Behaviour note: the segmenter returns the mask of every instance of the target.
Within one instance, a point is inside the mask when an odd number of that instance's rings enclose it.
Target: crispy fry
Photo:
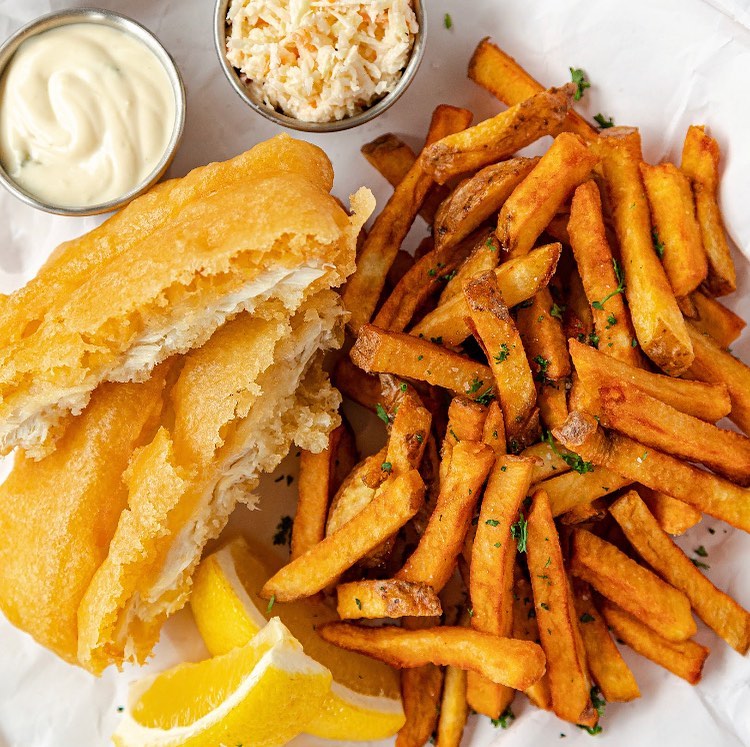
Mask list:
[[[487,408],[482,405],[462,396],[452,398],[448,411],[448,426],[441,446],[440,481],[445,481],[450,464],[454,445],[463,441],[484,442],[484,428],[487,416]]]
[[[438,300],[438,306],[447,302],[457,296],[463,297],[463,284],[466,280],[483,272],[496,269],[499,261],[499,244],[493,232],[484,242],[477,245],[471,254],[457,270],[454,276],[446,283],[445,287]]]
[[[529,174],[538,162],[539,158],[514,158],[485,167],[459,185],[441,205],[436,216],[433,231],[437,247],[441,248],[456,244],[488,220],[495,217],[500,209],[516,188]]]
[[[401,395],[395,408],[395,413],[389,435],[384,469],[392,478],[413,469],[419,469],[430,432],[432,419],[430,414],[414,391],[408,384],[401,384],[400,389]]]
[[[530,485],[533,461],[522,457],[500,456],[495,462],[485,490],[471,555],[469,588],[473,614],[470,625],[475,629],[501,636],[511,636],[513,627],[513,599],[514,567],[517,551],[511,528],[518,520],[521,506]],[[512,700],[512,694],[507,689],[482,680],[479,675],[471,674],[468,680],[469,701],[475,710],[492,718],[498,718]]]
[[[535,486],[547,492],[552,508],[553,515],[557,517],[570,511],[581,505],[586,505],[631,483],[631,479],[623,477],[608,469],[583,462],[577,466],[582,470],[589,470],[585,472],[571,471],[551,478],[539,483]]]
[[[539,412],[535,410],[536,394],[533,378],[520,336],[503,300],[494,273],[489,272],[467,282],[463,287],[474,335],[484,350],[490,363],[495,383],[496,395],[500,401],[505,421],[505,430],[509,441],[524,442],[534,417]]]
[[[528,358],[532,363],[535,379],[543,389],[567,377],[571,375],[571,363],[566,340],[560,320],[550,314],[554,304],[549,288],[543,288],[533,297],[531,305],[518,308],[516,323]]]
[[[564,132],[556,137],[552,145],[526,178],[518,185],[502,207],[498,219],[497,234],[503,248],[512,257],[522,256],[528,253],[569,195],[575,188],[588,178],[592,170],[599,160],[598,156],[588,149],[583,140],[575,134]]]
[[[633,616],[603,598],[600,607],[607,623],[612,629],[616,636],[638,653],[694,685],[700,681],[704,663],[710,650],[691,640],[676,642],[670,641],[660,636]]]
[[[700,291],[696,291],[690,297],[697,315],[691,320],[694,328],[711,336],[716,343],[721,347],[727,348],[737,340],[746,326],[746,321],[718,301]]]
[[[502,410],[497,400],[493,400],[489,405],[483,429],[482,442],[488,445],[492,448],[496,455],[502,455],[506,453],[507,447],[504,426],[504,422]]]
[[[356,332],[370,320],[384,286],[387,273],[422,204],[433,181],[417,160],[409,170],[405,178],[399,183],[390,199],[376,219],[358,256],[356,272],[349,279],[343,293],[344,306],[352,313],[349,323],[352,330]],[[439,140],[447,134],[463,130],[471,122],[471,113],[466,110],[440,105],[434,112],[427,140],[428,145]]]
[[[442,614],[442,608],[439,599],[432,588],[426,584],[390,579],[386,580],[363,580],[337,585],[337,611],[341,620],[359,619],[398,618],[406,616],[433,616]]]
[[[437,733],[436,747],[459,747],[469,712],[467,700],[467,672],[459,668],[450,666],[446,670]]]
[[[662,636],[673,641],[687,640],[697,632],[696,624],[691,614],[689,601],[685,594],[660,579],[653,573],[630,558],[613,545],[584,529],[576,529],[573,534],[570,567],[572,573],[591,584],[598,592],[638,618]]]
[[[408,630],[391,626],[377,628],[356,626],[350,623],[329,623],[318,628],[319,634],[327,641],[343,648],[365,654],[398,668],[419,667],[430,663],[442,666],[452,666],[482,674],[494,682],[518,689],[524,689],[538,680],[545,671],[544,655],[540,647],[530,642],[498,637],[463,627],[448,626],[418,630]]]
[[[486,397],[492,390],[492,374],[489,367],[450,351],[439,345],[420,339],[408,334],[386,331],[368,324],[361,328],[356,342],[350,353],[353,362],[368,373],[377,372],[392,373],[400,377],[426,382],[475,399]]]
[[[690,294],[706,279],[708,268],[706,254],[703,248],[690,181],[677,167],[669,163],[662,163],[656,166],[640,163],[640,169],[651,209],[655,239],[662,248],[662,262],[675,296],[681,298]]]
[[[342,356],[336,364],[333,375],[333,381],[335,385],[342,393],[362,406],[374,412],[378,404],[382,404],[382,399],[380,382],[377,376],[369,375],[353,364],[348,357]]]
[[[746,531],[750,531],[750,491],[653,449],[647,449],[641,444],[615,432],[608,437],[601,432],[595,419],[582,413],[572,412],[564,425],[552,432],[565,446],[595,464],[613,470],[627,479],[638,482],[656,491],[664,492],[700,510]]]
[[[562,553],[548,498],[544,490],[535,490],[528,518],[528,540],[527,555],[535,608],[541,644],[546,656],[553,710],[561,719],[591,727],[596,725],[599,717],[590,700],[590,681],[581,637],[569,582],[564,566]]]
[[[690,126],[686,135],[682,153],[681,169],[692,179],[698,221],[700,226],[703,246],[707,255],[709,270],[706,284],[712,295],[725,295],[736,290],[736,272],[726,238],[717,196],[719,183],[719,166],[720,152],[718,143],[706,133],[704,126]]]
[[[543,86],[539,83],[511,57],[501,50],[486,37],[478,45],[469,63],[468,77],[491,93],[508,106],[512,106],[543,90]],[[572,109],[567,114],[561,126],[563,130],[574,132],[586,140],[593,140],[598,132]]]
[[[681,501],[663,493],[640,487],[639,492],[662,529],[669,534],[677,536],[683,534],[689,529],[698,524],[702,518],[702,513],[697,509]]]
[[[560,425],[564,422],[568,414],[568,397],[567,388],[568,384],[567,380],[562,380],[554,386],[544,386],[538,391],[537,398],[537,402],[539,409],[542,422],[547,429],[551,429]]]
[[[399,572],[395,575],[396,579],[430,584],[437,593],[445,586],[453,572],[481,492],[481,488],[492,466],[494,454],[489,447],[479,442],[461,441],[453,445],[450,464],[432,515],[416,549]]]
[[[547,285],[554,274],[562,249],[560,244],[550,244],[535,249],[526,256],[505,262],[495,270],[498,286],[507,306],[512,307],[525,301],[534,296],[539,290]],[[468,307],[463,293],[453,297],[426,316],[412,328],[410,334],[428,339],[441,337],[445,345],[458,345],[471,335],[464,318],[468,315]]]
[[[616,430],[646,445],[693,462],[700,462],[744,487],[750,484],[750,439],[733,431],[725,430],[683,413],[657,399],[642,392],[630,383],[606,383],[599,390],[602,426]]]
[[[688,329],[696,355],[695,361],[686,374],[689,378],[716,384],[724,384],[727,388],[731,402],[731,410],[727,416],[746,433],[750,435],[750,368],[731,354],[721,348],[708,337],[689,323]]]
[[[660,527],[658,523],[636,491],[630,491],[612,504],[610,511],[632,545],[643,559],[666,581],[686,595],[698,616],[731,646],[744,655],[750,647],[750,614],[731,598],[714,586]]]
[[[689,367],[693,359],[693,351],[683,318],[666,275],[653,246],[649,209],[639,169],[642,160],[640,134],[636,129],[615,127],[601,132],[594,149],[601,155],[607,189],[612,206],[614,222],[621,250],[627,299],[638,340],[645,354],[667,373],[678,375]]]
[[[561,87],[542,91],[497,115],[461,132],[450,135],[424,149],[419,161],[426,173],[431,174],[437,183],[443,184],[451,177],[467,173],[508,158],[517,151],[542,137],[553,133],[564,119],[571,105],[574,89],[572,83]]]
[[[556,444],[554,450],[548,442],[544,441],[526,448],[521,452],[520,456],[530,458],[534,460],[534,466],[532,467],[531,484],[535,485],[551,477],[557,476],[569,472],[570,467],[561,455],[567,451]]]
[[[400,674],[402,699],[406,720],[396,739],[396,747],[423,747],[433,733],[437,724],[443,680],[443,669],[432,664],[427,665],[411,669],[402,669]],[[403,622],[404,626],[422,627],[427,618],[405,618]]]
[[[607,237],[602,212],[601,196],[594,180],[582,184],[576,190],[572,201],[568,231],[579,274],[591,311],[592,319],[600,350],[607,355],[621,360],[633,366],[639,366],[641,362],[639,351],[632,344],[635,334],[616,273],[612,252]]]
[[[646,394],[659,400],[684,413],[708,422],[715,422],[728,414],[732,408],[729,393],[719,378],[711,375],[706,378],[713,383],[691,382],[649,372],[612,359],[589,346],[570,339],[569,350],[579,379],[593,397],[602,386],[615,382],[624,381],[630,383]],[[700,364],[694,364],[693,371]],[[750,387],[750,373],[747,380]],[[697,344],[696,349],[700,350],[701,346]],[[595,407],[598,413],[598,402]]]
[[[580,623],[580,629],[592,678],[599,688],[607,701],[629,701],[640,697],[640,692],[632,672],[623,659],[609,632],[603,617],[595,606],[589,584],[574,577],[572,584],[576,613]]]
[[[416,514],[424,498],[424,485],[417,471],[413,470],[394,479],[388,488],[377,496],[352,519],[322,541],[278,571],[263,587],[261,594],[266,599],[274,598],[279,601],[291,601],[317,593],[384,541],[393,535],[411,518]]]

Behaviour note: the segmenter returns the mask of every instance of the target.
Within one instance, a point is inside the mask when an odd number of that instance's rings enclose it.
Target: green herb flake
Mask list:
[[[510,530],[511,536],[516,540],[518,552],[522,553],[526,553],[528,532],[528,524],[526,519],[520,511],[518,521],[511,525]]]
[[[704,546],[702,545],[692,551],[700,557],[704,558],[708,557],[708,553]]]
[[[475,377],[471,383],[468,390],[466,390],[466,394],[474,394],[480,389],[484,382]]]
[[[588,623],[595,621],[595,618],[591,615],[589,613],[585,612],[580,617],[580,622],[585,624]]]
[[[695,566],[700,569],[706,570],[710,570],[710,565],[707,564],[695,558],[690,558],[690,559],[694,566]]]
[[[656,227],[652,231],[652,237],[654,249],[661,260],[664,255],[665,245],[660,241]]]
[[[547,611],[551,610],[550,609],[548,604],[544,602],[541,602],[539,606],[544,610]]]
[[[581,69],[570,67],[571,78],[573,83],[577,86],[574,96],[575,101],[579,101],[583,96],[585,90],[591,87],[591,84],[586,80],[584,71]]]
[[[390,419],[387,412],[381,404],[377,402],[376,407],[376,414],[386,425],[390,425]]]
[[[502,343],[498,354],[494,356],[495,362],[499,364],[505,361],[509,357],[510,353],[509,347],[506,343]]]
[[[275,594],[273,595],[272,595],[269,601],[266,610],[266,614],[270,614],[276,600]]]
[[[550,362],[550,361],[539,354],[532,359],[538,365],[539,369],[533,378],[543,385],[552,385],[552,380],[548,377],[547,372]]]
[[[498,719],[491,719],[491,723],[495,728],[500,727],[503,729],[509,728],[511,724],[515,719],[515,716],[509,705]]]
[[[549,313],[553,317],[558,319],[562,321],[563,319],[563,313],[567,307],[565,306],[560,306],[554,302]]]
[[[598,125],[600,129],[605,129],[610,128],[614,126],[614,122],[612,117],[606,118],[603,114],[599,113],[594,116],[594,120]]]
[[[506,465],[502,465],[500,469],[501,469],[501,472],[505,472],[507,471],[507,467]]]
[[[359,610],[363,609],[362,608],[362,604],[360,599],[359,598],[355,598],[355,602]]]
[[[497,527],[498,526],[500,522],[498,520],[494,519],[489,519],[485,521],[485,524],[493,527]]]
[[[453,27],[453,23],[451,15],[447,12],[444,16],[444,24],[445,28],[449,30]]]
[[[452,428],[450,428],[449,431],[450,435],[454,438],[456,442],[459,442],[460,440]]]
[[[386,461],[382,463],[381,468],[384,472],[386,472],[390,473],[392,470],[392,465],[391,463]]]
[[[400,386],[400,390],[403,392],[406,392],[408,388],[408,384],[404,383],[403,382]]]
[[[611,311],[607,317],[607,325],[606,329],[609,329],[617,324],[617,319],[616,317]]]
[[[600,310],[604,310],[605,303],[611,298],[619,294],[624,293],[626,287],[624,280],[624,276],[620,267],[616,259],[613,258],[612,263],[613,263],[613,267],[618,284],[617,288],[600,301],[593,301],[591,304],[594,309]]]
[[[436,269],[432,268],[431,267],[428,271],[428,275],[431,277],[435,277],[437,273]]]
[[[291,516],[286,515],[281,517],[277,525],[275,533],[273,537],[273,545],[285,545],[289,543],[291,539],[293,520]]]

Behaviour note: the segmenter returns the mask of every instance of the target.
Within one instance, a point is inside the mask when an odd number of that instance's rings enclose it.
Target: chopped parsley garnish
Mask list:
[[[376,403],[376,414],[386,425],[390,425],[390,419],[384,407],[380,403]]]
[[[470,389],[466,390],[466,394],[474,394],[480,389],[484,382],[475,377],[471,383],[469,388]]]
[[[539,606],[544,610],[547,611],[550,609],[548,604],[544,602],[541,602]]]
[[[603,114],[599,113],[594,116],[594,121],[598,124],[601,129],[605,129],[610,128],[614,126],[614,122],[612,117],[606,118]]]
[[[510,356],[510,351],[506,343],[501,343],[500,350],[498,354],[494,356],[495,362],[499,364],[505,361]]]
[[[577,86],[574,96],[575,101],[579,101],[583,96],[585,90],[591,87],[591,84],[586,80],[584,71],[581,69],[570,67],[571,78],[573,83]]]
[[[706,570],[710,570],[710,565],[707,564],[695,558],[690,558],[690,559],[694,566],[695,566],[700,569]]]
[[[581,474],[585,474],[594,471],[594,466],[592,462],[585,461],[578,455],[569,452],[565,453],[561,452],[557,447],[550,431],[544,431],[542,435],[542,441],[548,444],[554,453],[564,461],[572,470]]]
[[[428,275],[431,277],[435,277],[437,273],[436,269],[432,268],[431,267],[428,271]]]
[[[589,623],[595,621],[595,619],[593,616],[586,612],[581,615],[579,619],[581,623]]]
[[[423,435],[418,433],[419,434],[415,434],[415,437],[418,443],[421,444],[422,444],[424,439]]]
[[[273,545],[285,545],[290,543],[293,524],[292,516],[286,515],[281,517],[277,525],[275,533],[273,537]]]
[[[355,602],[359,610],[363,609],[362,608],[362,604],[360,599],[359,598],[355,598]]]
[[[493,527],[497,527],[498,526],[500,522],[497,520],[493,519],[489,519],[485,521],[485,524]]]
[[[448,282],[452,280],[457,274],[457,270],[453,270],[453,271],[442,276],[441,277],[440,279],[446,282]]]
[[[520,553],[525,553],[527,547],[528,525],[527,521],[523,514],[520,511],[518,521],[511,525],[510,530],[511,536],[517,541],[517,548]]]
[[[502,465],[500,469],[501,469],[501,472],[505,472],[507,471],[507,467],[506,465]]]
[[[476,402],[483,405],[489,405],[491,401],[495,398],[494,389],[491,385],[487,390],[477,397],[475,399]]]
[[[390,473],[392,470],[392,465],[391,463],[386,461],[382,463],[381,467],[382,471]]]
[[[496,247],[492,237],[488,237],[484,245],[490,249],[490,251],[496,251]]]
[[[694,553],[700,557],[704,558],[708,557],[708,553],[704,546],[702,545],[695,549],[694,548]]]
[[[453,26],[452,18],[450,14],[446,13],[444,16],[444,25],[446,29],[450,30]]]
[[[655,227],[652,231],[653,246],[656,252],[660,259],[663,258],[665,246],[660,240],[656,229]]]
[[[624,276],[620,267],[616,259],[613,258],[612,262],[618,285],[615,290],[600,301],[593,301],[591,304],[594,309],[600,310],[604,310],[604,304],[611,298],[624,292],[625,290]]]
[[[432,337],[430,338],[430,342],[437,345],[441,345],[443,344],[443,340],[442,336],[437,336],[439,337]]]
[[[595,686],[590,689],[590,696],[592,704],[600,718],[604,715],[607,703],[600,691],[598,687]],[[596,735],[601,733],[604,729],[598,724],[593,727],[588,727],[579,725],[579,728],[584,729],[591,735]]]
[[[606,329],[610,329],[612,327],[617,324],[617,320],[616,316],[612,313],[610,312],[607,318],[607,324],[608,322]]]
[[[638,340],[635,338],[634,337],[631,341],[631,346],[632,348],[636,348],[638,345]]]
[[[408,384],[404,383],[403,382],[400,386],[400,390],[403,392],[406,392],[408,388]]]
[[[457,442],[461,441],[452,428],[450,430],[449,428],[449,433],[452,435],[456,442]]]
[[[560,306],[554,302],[550,310],[550,316],[557,318],[562,321],[563,318],[562,313],[566,310],[566,306]]]
[[[275,594],[273,594],[270,599],[266,610],[267,614],[271,614],[270,613],[275,603],[276,599]]]
[[[578,333],[577,338],[578,342],[588,345],[597,349],[600,341],[600,337],[594,332],[587,335],[583,333]]]
[[[474,613],[473,608],[467,608],[467,612],[470,618],[474,616]]]
[[[547,371],[550,364],[550,361],[540,355],[536,355],[533,359],[536,364],[540,367],[534,378],[543,385],[552,385],[552,380],[547,375]]]
[[[491,719],[491,723],[495,728],[500,727],[507,730],[515,718],[515,716],[509,705],[498,719]]]

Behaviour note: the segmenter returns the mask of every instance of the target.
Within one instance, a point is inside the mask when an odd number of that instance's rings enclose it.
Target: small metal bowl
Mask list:
[[[82,216],[106,213],[122,207],[152,187],[161,177],[172,162],[182,137],[185,122],[186,96],[182,78],[172,57],[154,35],[139,23],[125,16],[108,10],[93,8],[78,8],[51,13],[34,20],[15,33],[0,46],[0,82],[12,57],[23,42],[32,37],[55,28],[71,24],[90,23],[104,25],[126,32],[143,43],[157,58],[163,66],[171,83],[175,98],[175,120],[171,137],[164,154],[154,169],[143,182],[122,196],[106,202],[82,207],[62,206],[45,202],[16,183],[0,164],[0,183],[17,198],[27,204],[50,213],[68,216]]]
[[[278,125],[296,130],[314,133],[336,132],[352,128],[373,120],[389,108],[401,97],[412,81],[421,63],[424,53],[426,38],[424,0],[413,0],[413,5],[419,28],[417,32],[409,61],[394,90],[360,113],[340,120],[321,123],[303,121],[276,111],[255,100],[249,89],[242,81],[238,70],[231,65],[226,56],[226,42],[228,26],[226,20],[228,10],[231,0],[217,0],[215,8],[215,18],[214,35],[215,45],[222,69],[237,94],[257,113]]]

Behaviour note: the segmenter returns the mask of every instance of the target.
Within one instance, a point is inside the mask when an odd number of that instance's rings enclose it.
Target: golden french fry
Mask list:
[[[394,479],[388,489],[379,494],[352,519],[319,543],[278,571],[262,588],[261,597],[268,599],[273,598],[278,601],[291,601],[312,595],[320,591],[358,561],[394,534],[410,519],[416,514],[424,498],[424,485],[418,471],[412,470]]]
[[[438,719],[441,694],[443,683],[443,670],[435,665],[429,664],[425,666],[401,671],[401,692],[406,721],[396,738],[396,747],[423,747],[434,732]]]
[[[693,462],[700,462],[744,487],[750,484],[750,439],[733,431],[725,430],[681,412],[657,399],[642,392],[632,384],[624,382],[608,383],[599,389],[601,424],[624,434],[645,445]]]
[[[400,387],[400,396],[396,405],[388,440],[386,458],[382,469],[391,477],[395,477],[412,469],[419,469],[430,433],[432,417],[410,385],[403,383]]]
[[[524,257],[505,262],[495,270],[498,286],[507,306],[512,307],[527,300],[548,284],[555,272],[562,248],[560,244],[550,244],[537,248]],[[410,334],[428,339],[441,338],[446,345],[459,345],[471,334],[465,321],[469,310],[466,301],[462,293],[452,297],[426,316],[411,329]]]
[[[564,445],[595,465],[607,468],[634,482],[638,482],[658,492],[664,492],[700,510],[746,531],[750,531],[750,491],[656,450],[646,448],[641,444],[615,432],[607,437],[598,428],[595,418],[579,412],[572,412],[563,426],[553,431],[554,436]]]
[[[489,405],[483,429],[482,442],[488,445],[492,448],[496,455],[502,455],[506,453],[507,449],[503,415],[502,410],[497,400],[493,400]]]
[[[589,584],[575,577],[572,581],[574,601],[587,660],[592,678],[599,688],[607,701],[629,701],[640,697],[640,691],[632,672],[623,659],[609,632],[603,617],[595,605]]]
[[[485,167],[459,185],[441,205],[435,218],[433,233],[438,248],[454,245],[470,234],[490,218],[494,218],[516,188],[529,174],[538,162],[539,158],[515,158]]]
[[[423,170],[420,161],[416,161],[394,191],[391,197],[375,221],[358,255],[356,272],[349,278],[343,293],[344,306],[352,313],[348,324],[355,333],[370,320],[384,286],[388,271],[422,204],[433,181],[432,177]],[[463,130],[471,121],[471,113],[466,110],[441,105],[434,112],[427,140],[428,144],[439,140],[447,134]]]
[[[546,440],[526,448],[519,455],[534,460],[531,477],[531,484],[535,485],[552,477],[564,474],[570,471],[570,467],[562,456],[569,453],[557,443],[554,447]]]
[[[664,579],[687,596],[693,609],[701,619],[731,646],[744,655],[750,647],[750,614],[729,596],[715,587],[661,528],[658,523],[636,491],[630,491],[611,504],[610,511],[632,545],[643,559]]]
[[[578,377],[591,396],[595,396],[600,387],[615,382],[626,381],[646,394],[659,400],[684,413],[708,422],[715,422],[729,414],[732,407],[729,393],[719,377],[711,375],[706,378],[710,383],[688,381],[658,374],[654,374],[610,358],[601,352],[571,339],[569,345],[570,354]],[[598,403],[596,403],[594,414],[598,413]],[[750,387],[750,374],[748,374],[748,384]],[[699,344],[696,349],[703,351]],[[702,362],[705,357],[699,354]],[[694,369],[701,364],[694,364]]]
[[[440,345],[420,339],[408,334],[387,331],[368,324],[361,328],[355,344],[350,353],[353,362],[368,373],[392,373],[400,377],[426,382],[475,399],[487,398],[492,392],[493,386],[492,372],[487,366],[448,350]]]
[[[453,446],[461,441],[484,442],[484,429],[488,411],[486,407],[465,397],[460,396],[452,398],[448,411],[448,424],[441,447],[441,459],[439,468],[441,484],[446,479],[451,460]]]
[[[374,412],[378,404],[382,404],[382,395],[380,382],[377,376],[369,375],[353,364],[348,357],[342,356],[335,365],[332,379],[335,385],[342,393],[362,406]]]
[[[727,348],[740,336],[746,325],[746,321],[715,299],[699,291],[695,291],[690,297],[697,315],[691,320],[694,327],[701,332],[706,333],[721,347]]]
[[[577,529],[573,531],[570,565],[571,573],[588,582],[601,594],[642,621],[662,636],[673,641],[684,641],[698,632],[687,596],[659,578],[653,573],[630,558],[615,546],[584,529]]]
[[[702,520],[702,513],[697,509],[685,503],[666,494],[641,487],[639,492],[662,529],[669,534],[677,536],[683,534]]]
[[[682,153],[681,169],[693,180],[697,216],[701,231],[703,246],[707,255],[709,270],[706,284],[712,295],[725,295],[736,290],[736,272],[726,238],[720,209],[718,204],[719,168],[720,152],[718,142],[707,134],[704,126],[690,126],[686,135]]]
[[[681,298],[690,294],[705,280],[708,272],[707,258],[703,247],[690,180],[672,163],[662,163],[656,166],[640,163],[640,169],[651,210],[656,246],[661,248],[663,266],[676,297]]]
[[[545,386],[538,391],[537,398],[537,403],[539,408],[541,420],[548,430],[557,427],[563,423],[567,417],[569,411],[568,406],[568,400],[567,381],[561,381],[555,386]]]
[[[491,93],[508,106],[512,106],[545,89],[512,58],[485,37],[478,45],[469,63],[468,77]],[[593,140],[598,132],[572,109],[567,114],[561,126],[563,130],[574,132],[586,140]]]
[[[624,285],[616,276],[617,269],[606,233],[602,212],[601,196],[594,180],[585,183],[577,188],[572,200],[568,228],[570,243],[588,303],[598,343],[598,349],[607,355],[621,360],[633,366],[640,366],[641,361],[639,352],[632,344],[635,337],[630,315],[625,305],[623,293]]]
[[[495,384],[496,395],[500,401],[505,421],[505,429],[508,440],[522,443],[528,436],[529,429],[535,414],[536,392],[532,374],[520,336],[504,302],[494,274],[489,272],[467,282],[463,288],[469,311],[470,324],[477,340],[484,350],[490,363]]]
[[[452,575],[484,483],[494,461],[494,452],[487,446],[479,442],[461,441],[453,445],[449,467],[434,509],[430,519],[417,547],[400,571],[395,574],[396,579],[430,584],[437,593],[443,588]]]
[[[660,636],[636,618],[604,598],[599,604],[606,621],[617,637],[638,653],[694,685],[700,681],[704,663],[710,650],[691,640],[678,642],[670,641]]]
[[[573,454],[573,463],[576,469],[538,483],[535,487],[546,490],[552,507],[553,515],[557,517],[573,510],[579,506],[589,504],[602,497],[610,494],[630,484],[633,480],[619,475],[613,471],[580,459],[576,459]]]
[[[575,134],[564,132],[556,137],[552,145],[534,167],[529,175],[513,190],[500,211],[498,219],[497,234],[503,248],[512,257],[522,256],[528,253],[569,195],[575,188],[588,178],[599,159],[586,145],[582,139]]]
[[[437,747],[459,747],[469,712],[467,700],[467,672],[459,668],[450,666],[445,671],[444,685],[437,731],[437,739],[435,743]]]
[[[359,619],[400,618],[406,616],[433,616],[443,614],[440,601],[433,589],[428,584],[389,579],[387,580],[362,580],[337,585],[337,613],[342,620]]]
[[[655,251],[652,238],[649,208],[644,189],[639,168],[642,159],[640,135],[637,129],[615,127],[603,131],[592,147],[601,155],[604,173],[622,258],[626,294],[633,324],[639,342],[645,354],[667,373],[677,376],[687,369],[693,361],[693,351],[683,318],[663,268]]]
[[[534,142],[545,135],[552,134],[564,119],[571,105],[574,89],[572,83],[558,88],[553,88],[536,94],[501,113],[472,127],[445,137],[424,149],[419,161],[426,173],[430,174],[439,184],[443,184],[451,177],[467,173],[506,159],[522,148]]]
[[[463,297],[463,284],[466,280],[483,272],[496,269],[500,258],[499,244],[493,232],[484,242],[477,245],[471,254],[457,270],[453,276],[446,284],[438,300],[438,306],[447,302],[457,296]]]
[[[727,416],[742,429],[746,434],[750,434],[750,368],[731,354],[723,349],[690,323],[688,329],[695,352],[695,361],[686,374],[690,379],[726,385],[731,403],[731,410]]]
[[[365,654],[398,668],[419,667],[429,663],[441,666],[453,666],[464,670],[475,671],[497,683],[518,689],[524,689],[538,680],[545,672],[545,657],[540,647],[530,642],[498,637],[463,627],[448,626],[416,630],[409,630],[392,626],[375,627],[361,627],[348,623],[329,623],[318,628],[319,634],[327,641],[343,648]]]
[[[590,727],[595,726],[598,720],[597,711],[593,708],[590,696],[591,685],[569,581],[565,570],[558,536],[547,495],[543,490],[535,490],[528,518],[528,535],[527,556],[539,634],[543,650],[546,655],[553,710],[557,716],[564,720]]]

